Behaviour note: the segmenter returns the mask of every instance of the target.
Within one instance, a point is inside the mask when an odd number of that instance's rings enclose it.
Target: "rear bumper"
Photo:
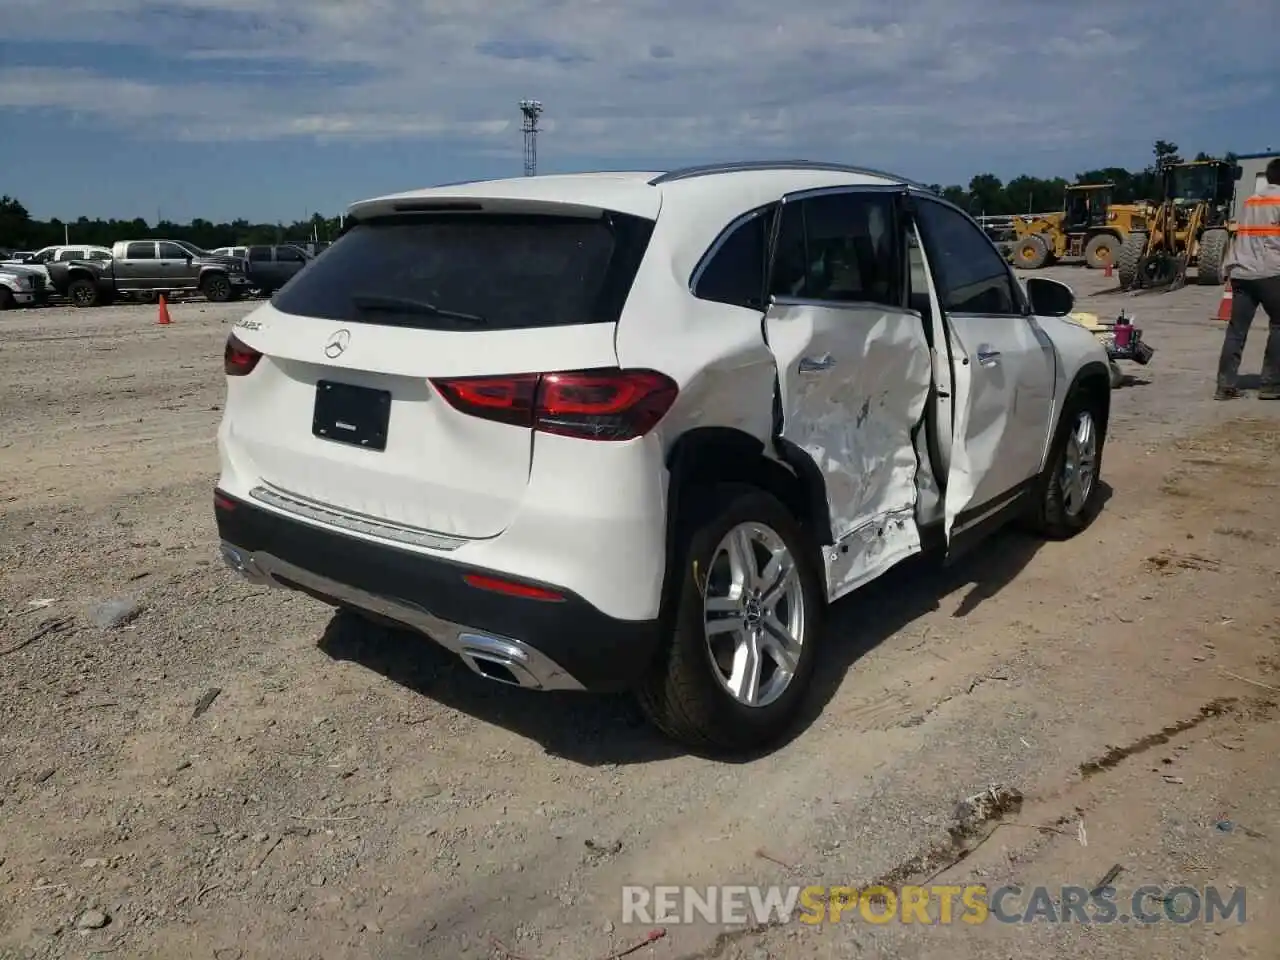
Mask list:
[[[614,692],[630,688],[644,672],[657,649],[660,636],[658,620],[631,621],[612,618],[574,594],[552,584],[530,584],[556,592],[562,599],[550,600],[513,596],[471,586],[464,578],[470,573],[510,582],[509,576],[331,531],[217,491],[214,509],[225,562],[249,581],[302,591],[330,603],[375,613],[414,628],[461,657],[470,668],[483,675],[533,689]]]

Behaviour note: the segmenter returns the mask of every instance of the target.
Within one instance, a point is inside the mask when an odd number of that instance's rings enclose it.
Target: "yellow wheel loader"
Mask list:
[[[1231,241],[1234,225],[1231,219],[1236,176],[1236,166],[1218,159],[1165,165],[1161,170],[1161,199],[1154,208],[1146,228],[1132,232],[1121,247],[1116,263],[1121,289],[1176,288],[1184,283],[1188,266],[1197,266],[1197,282],[1202,285],[1219,285],[1223,283],[1222,264]]]
[[[1056,262],[1082,262],[1090,268],[1100,269],[1114,262],[1122,243],[1133,229],[1145,229],[1148,207],[1144,204],[1112,204],[1114,183],[1075,184],[1066,188],[1063,211],[1014,218],[1013,227],[1015,235],[1010,254],[1011,263],[1022,269],[1038,269]]]

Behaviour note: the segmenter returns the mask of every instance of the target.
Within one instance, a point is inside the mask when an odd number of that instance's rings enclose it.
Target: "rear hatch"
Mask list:
[[[234,339],[264,356],[246,377],[230,377],[224,440],[238,471],[293,497],[404,527],[462,538],[496,537],[512,520],[528,483],[533,445],[527,374],[616,367],[615,327],[653,230],[647,217],[575,208],[574,215],[525,203],[520,212],[411,213],[368,218],[355,227],[232,332]],[[453,378],[491,378],[455,383]]]

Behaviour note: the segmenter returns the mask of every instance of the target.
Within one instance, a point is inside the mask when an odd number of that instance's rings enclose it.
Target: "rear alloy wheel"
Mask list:
[[[740,523],[723,536],[709,565],[703,605],[705,638],[713,672],[725,691],[739,703],[748,707],[763,707],[778,701],[794,678],[805,635],[805,600],[793,558],[779,534],[763,523]]]
[[[223,274],[212,274],[204,280],[202,288],[207,300],[211,302],[222,303],[230,301],[232,297],[232,289],[229,279]]]
[[[1049,249],[1044,240],[1038,235],[1029,235],[1016,241],[1013,247],[1012,263],[1016,267],[1029,270],[1041,268],[1047,262]]]
[[[673,598],[674,629],[669,645],[639,689],[639,701],[651,721],[670,736],[692,747],[736,752],[766,748],[786,733],[801,706],[811,679],[825,601],[818,574],[817,555],[799,524],[776,498],[751,486],[719,485],[700,501],[704,507],[719,507],[718,515],[693,529],[686,542],[677,594]]]
[[[96,306],[99,302],[99,296],[97,288],[92,281],[85,279],[76,279],[69,284],[67,294],[68,298],[76,308],[87,308]]]
[[[1096,235],[1089,240],[1084,251],[1084,256],[1087,267],[1094,269],[1104,269],[1109,264],[1114,263],[1120,242],[1110,234],[1103,233]]]

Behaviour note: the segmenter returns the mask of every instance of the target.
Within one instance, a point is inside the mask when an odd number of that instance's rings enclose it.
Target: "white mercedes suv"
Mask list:
[[[761,749],[789,730],[821,652],[823,608],[907,558],[934,547],[953,555],[1008,520],[1024,520],[1051,538],[1079,532],[1094,514],[1110,401],[1108,357],[1092,333],[1070,320],[1071,289],[1041,277],[1022,284],[971,217],[918,185],[874,170],[800,161],[727,164],[659,173],[597,173],[456,184],[355,203],[343,238],[235,327],[224,348],[227,385],[215,510],[225,561],[249,580],[303,591],[339,607],[420,630],[493,679],[535,689],[635,690],[649,717],[669,735],[701,749]]]

